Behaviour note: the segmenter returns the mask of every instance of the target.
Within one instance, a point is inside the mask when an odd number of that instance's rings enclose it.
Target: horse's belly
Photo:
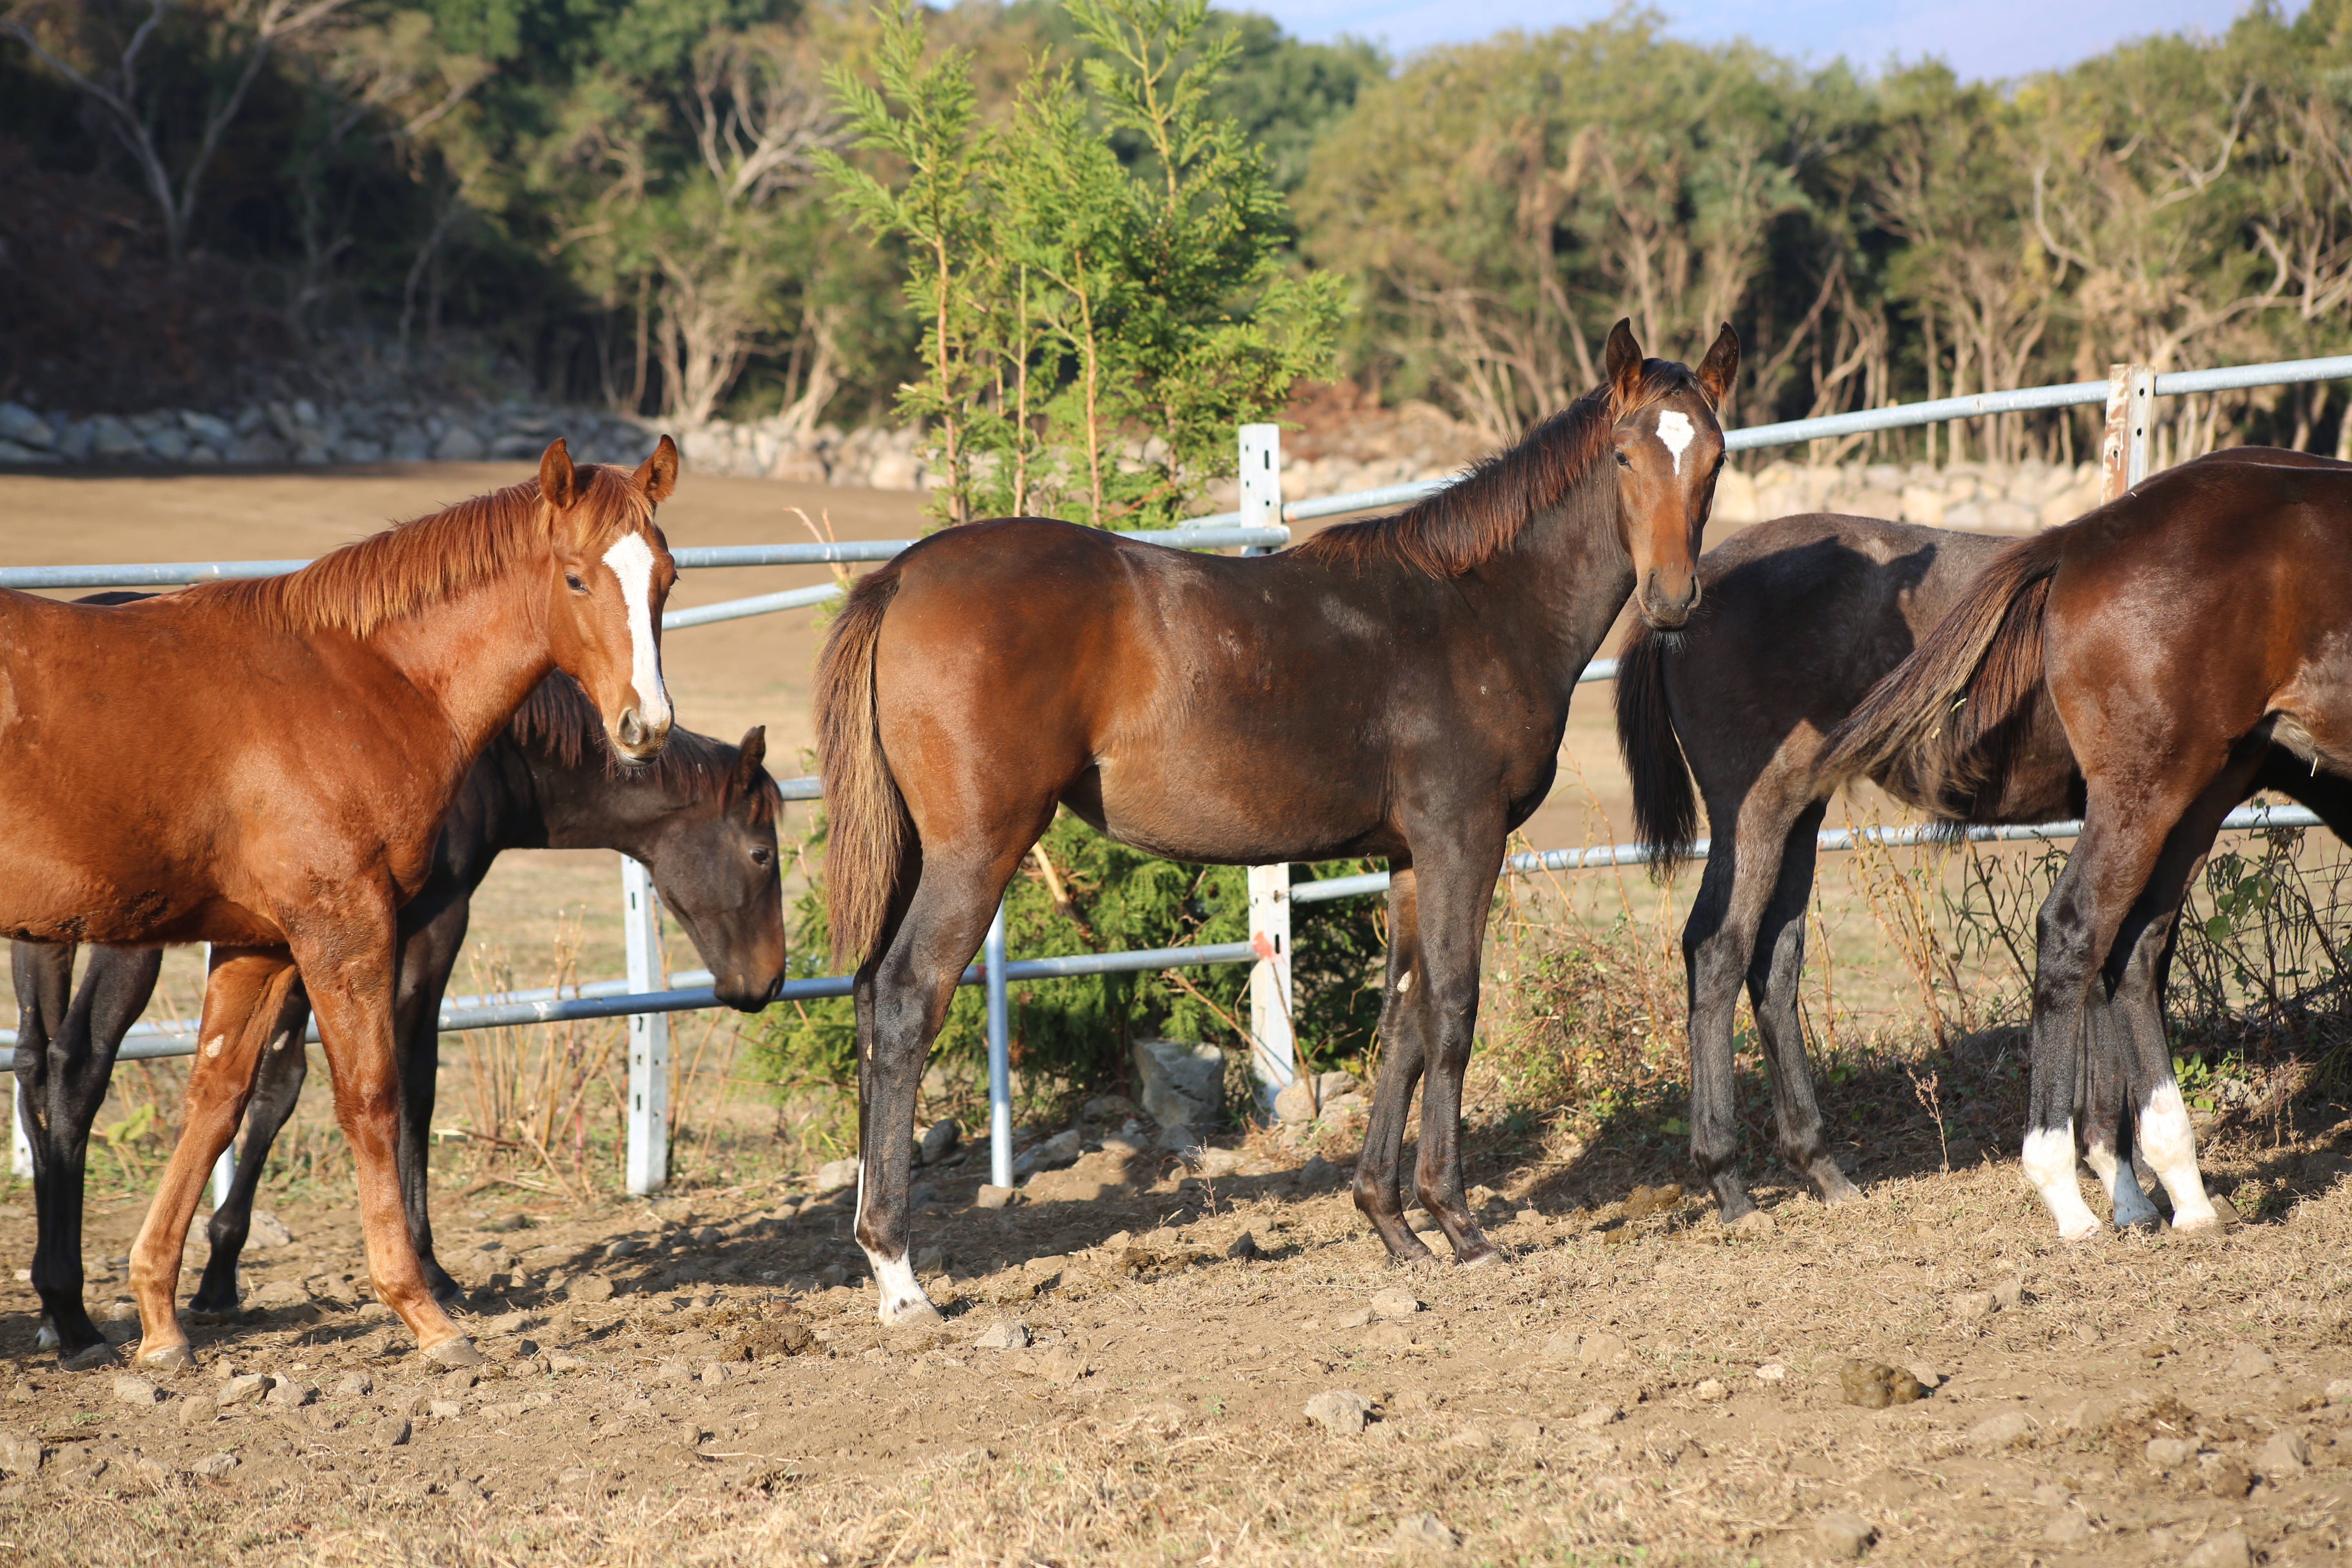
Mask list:
[[[1068,798],[1074,810],[1118,841],[1169,858],[1223,864],[1257,864],[1331,858],[1342,854],[1387,852],[1384,817],[1376,795],[1343,780],[1290,778],[1278,771],[1230,777],[1212,767],[1186,767],[1180,763],[1154,777],[1122,779],[1113,768],[1101,769]]]

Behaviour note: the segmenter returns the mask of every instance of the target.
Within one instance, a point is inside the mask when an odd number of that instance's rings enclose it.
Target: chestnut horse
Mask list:
[[[401,1060],[399,1173],[409,1232],[434,1296],[450,1307],[464,1294],[436,1259],[427,1202],[427,1137],[436,1094],[439,1009],[467,931],[470,895],[506,848],[609,848],[627,853],[646,866],[662,900],[713,973],[717,999],[747,1013],[761,1010],[784,978],[785,945],[776,841],[778,791],[763,764],[764,729],[751,729],[739,748],[677,726],[652,765],[621,769],[604,742],[602,715],[572,679],[558,672],[542,683],[475,763],[444,818],[426,883],[400,909],[395,1032]],[[87,1137],[107,1093],[121,1040],[152,994],[161,950],[93,947],[79,988],[73,986],[74,947],[20,942],[11,954],[21,1011],[16,1062],[33,1147],[37,1234],[31,1281],[43,1302],[44,1336],[68,1367],[111,1355],[82,1305],[82,1193]],[[289,994],[261,1058],[234,1182],[209,1222],[210,1258],[188,1307],[200,1317],[236,1310],[237,1263],[271,1142],[295,1107],[307,1073],[308,997],[299,982]],[[106,600],[131,603],[148,595],[112,595]]]
[[[573,466],[561,439],[547,448],[537,479],[362,540],[283,577],[202,584],[138,603],[103,609],[0,592],[0,929],[14,940],[142,946],[203,941],[214,944],[183,1131],[131,1254],[130,1282],[142,1313],[142,1361],[184,1366],[193,1360],[173,1305],[183,1245],[208,1170],[234,1133],[265,1044],[299,970],[319,1019],[341,1121],[353,1149],[372,1282],[435,1362],[464,1365],[479,1358],[428,1291],[403,1214],[396,1168],[397,1080],[392,1022],[397,909],[428,878],[443,815],[478,755],[551,668],[572,674],[595,703],[618,756],[640,763],[659,755],[671,722],[660,671],[659,616],[676,572],[652,511],[674,487],[677,456],[667,437],[640,469]]]
[[[1398,1166],[1409,1100],[1426,1071],[1416,1189],[1465,1264],[1495,1256],[1461,1195],[1459,1100],[1477,1002],[1479,949],[1507,836],[1546,795],[1576,679],[1631,594],[1654,626],[1684,625],[1699,600],[1693,570],[1724,447],[1715,412],[1737,369],[1738,342],[1727,325],[1698,370],[1644,358],[1623,321],[1607,341],[1607,382],[1443,492],[1393,517],[1341,526],[1277,555],[1242,559],[1185,553],[1055,521],[1020,518],[955,527],[925,540],[856,584],[819,658],[815,709],[829,819],[828,907],[836,952],[855,956],[861,1104],[858,1239],[876,1270],[884,1322],[917,1322],[935,1314],[908,1265],[908,1189],[914,1097],[931,1039],[1010,877],[1061,804],[1118,840],[1173,858],[1243,864],[1384,855],[1392,871],[1383,1061],[1355,1197],[1396,1259],[1431,1256],[1403,1223]]]
[[[2158,475],[2074,522],[2003,549],[1926,639],[1831,734],[1820,774],[1828,781],[1916,761],[1978,795],[2000,792],[2020,763],[2019,732],[2040,701],[2051,704],[2084,781],[2084,830],[2040,913],[2024,1170],[2066,1239],[2100,1228],[2075,1183],[2075,1117],[2085,1102],[2085,1021],[2096,994],[2116,1010],[2115,1038],[2143,1151],[2172,1198],[2175,1229],[2215,1229],[2221,1223],[2202,1188],[2189,1118],[2173,1076],[2156,983],[2179,906],[2223,816],[2256,783],[2276,747],[2292,754],[2310,775],[2352,773],[2352,675],[2340,650],[2352,589],[2352,470],[2238,461],[2190,464]]]
[[[1728,1225],[1755,1208],[1734,1165],[1738,1139],[1734,1089],[1734,1007],[1744,979],[1768,1064],[1780,1153],[1831,1205],[1860,1196],[1827,1152],[1797,1010],[1818,834],[1831,792],[1814,774],[1826,735],[1948,609],[2011,540],[1853,516],[1804,513],[1742,531],[1702,557],[1697,571],[1712,611],[1670,641],[1636,626],[1622,651],[1616,686],[1618,734],[1633,783],[1638,834],[1666,871],[1690,853],[1703,798],[1711,835],[1704,875],[1682,937],[1688,980],[1692,1158]],[[2028,825],[2079,816],[2083,786],[2055,716],[2043,701],[2030,717],[1997,797],[1956,797],[1902,758],[1873,776],[1895,799],[1949,821]],[[2159,1217],[2132,1173],[2129,1119],[2113,1094],[2107,1003],[2092,994],[2093,1104],[2083,1129],[2088,1162],[2110,1196],[2117,1226],[2153,1225]],[[2352,837],[2352,784],[2309,770],[2274,748],[2252,788],[2283,793],[2317,810],[2342,837]],[[2237,448],[2200,461],[2326,462],[2276,448]]]

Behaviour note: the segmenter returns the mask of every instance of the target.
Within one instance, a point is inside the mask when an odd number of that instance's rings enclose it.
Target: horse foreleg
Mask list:
[[[226,1201],[217,1205],[206,1228],[209,1246],[205,1269],[188,1308],[193,1315],[226,1317],[238,1309],[238,1263],[249,1233],[253,1207],[271,1145],[296,1108],[307,1077],[307,1056],[302,1045],[310,1016],[307,996],[297,978],[279,1007],[258,1063],[245,1117],[245,1135]]]
[[[255,1063],[296,974],[286,950],[214,947],[199,1030],[200,1047],[193,1064],[185,1098],[183,1129],[131,1255],[130,1284],[139,1306],[142,1328],[140,1359],[150,1365],[193,1365],[193,1355],[173,1306],[185,1238],[211,1168],[233,1138],[252,1088]]]
[[[1433,1256],[1405,1222],[1402,1175],[1403,1134],[1415,1086],[1422,1078],[1426,1061],[1428,988],[1420,961],[1415,873],[1410,864],[1391,864],[1390,899],[1390,943],[1382,1011],[1377,1032],[1383,1057],[1353,1182],[1354,1201],[1383,1242],[1393,1262],[1430,1260]]]
[[[1000,896],[1034,835],[994,861],[928,855],[910,870],[913,890],[877,939],[878,954],[861,966],[855,985],[858,1029],[860,1177],[854,1231],[877,1281],[879,1321],[894,1326],[938,1321],[940,1315],[917,1279],[910,1260],[909,1202],[912,1132],[922,1069],[964,968],[981,945]]]
[[[1492,846],[1487,851],[1453,857],[1438,875],[1425,856],[1419,861],[1420,959],[1427,994],[1423,1005],[1431,1027],[1417,1164],[1417,1186],[1422,1201],[1452,1241],[1457,1265],[1483,1264],[1499,1256],[1473,1216],[1464,1197],[1460,1138],[1463,1088],[1473,1044],[1478,1001],[1479,966],[1485,925],[1500,865],[1504,835],[1496,821],[1490,835],[1468,838],[1468,842]]]
[[[399,1177],[407,1226],[429,1289],[446,1309],[463,1305],[467,1292],[437,1261],[430,1222],[428,1181],[430,1129],[437,1095],[438,1017],[450,973],[462,951],[469,917],[468,900],[460,895],[435,912],[429,921],[403,935],[395,1018],[396,1041],[400,1052]],[[404,913],[414,916],[415,905]]]
[[[388,908],[375,931],[356,934],[341,924],[320,939],[299,934],[297,950],[332,1078],[337,1116],[354,1153],[361,1215],[372,1282],[377,1297],[408,1325],[426,1358],[446,1367],[477,1364],[483,1358],[433,1297],[411,1237],[401,1192],[398,1166],[400,1090],[394,1035],[393,981],[394,931]]]
[[[2127,965],[2116,994],[2103,995],[2103,987],[2094,984],[2085,1004],[2086,1059],[2084,1063],[2084,1159],[2110,1198],[2113,1223],[2118,1229],[2159,1227],[2163,1219],[2139,1184],[2131,1155],[2132,1054],[2126,989],[2139,983],[2137,964]]]
[[[1781,1158],[1811,1182],[1824,1205],[1860,1202],[1862,1194],[1829,1153],[1798,1006],[1805,952],[1804,917],[1810,903],[1818,848],[1817,837],[1827,803],[1811,804],[1788,828],[1773,894],[1762,918],[1748,978],[1751,1005],[1769,1064]]]

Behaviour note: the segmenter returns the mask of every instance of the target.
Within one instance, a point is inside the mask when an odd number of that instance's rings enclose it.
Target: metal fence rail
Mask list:
[[[1289,907],[1385,892],[1387,872],[1290,885],[1284,867],[1252,869],[1251,942],[1005,962],[1001,909],[978,963],[960,982],[989,988],[992,1180],[1011,1182],[1006,984],[1013,981],[1233,963],[1253,963],[1252,1053],[1267,1088],[1287,1081],[1296,1066],[1289,1024]],[[1731,430],[1726,448],[1743,451],[2001,414],[2106,404],[2108,436],[2102,453],[2110,495],[2147,471],[2146,405],[2151,397],[2352,378],[2352,355],[2158,374],[2144,366],[2114,366],[2108,380],[1969,395]],[[719,1006],[706,971],[679,973],[662,990],[651,985],[659,918],[642,868],[624,862],[633,976],[553,991],[455,1000],[441,1015],[443,1033],[624,1016],[632,1018],[631,1190],[656,1187],[667,1156],[652,1154],[660,1105],[643,1091],[667,1072],[666,1014]],[[1289,542],[1289,522],[1409,505],[1446,487],[1452,480],[1416,481],[1286,503],[1280,497],[1279,428],[1256,425],[1241,430],[1242,509],[1189,520],[1171,530],[1122,531],[1122,536],[1179,548],[1242,548],[1255,555]],[[308,563],[301,560],[0,568],[0,587],[31,590],[158,587],[280,574]],[[687,570],[863,563],[890,559],[916,540],[679,548],[672,555]],[[1817,840],[1822,851],[1937,842],[2051,839],[2075,836],[2080,822],[1955,830],[1938,826],[1823,831]],[[836,582],[666,613],[666,631],[817,605],[845,591]],[[1506,868],[1517,874],[1646,863],[1650,847],[1626,844],[1513,855]],[[137,1025],[126,1038],[119,1059],[134,1060],[194,1053],[194,1036],[167,1025]],[[2321,826],[2313,813],[2293,806],[2239,809],[2224,820],[2224,829]],[[848,994],[847,975],[788,981],[778,1000],[811,1000]],[[784,799],[819,799],[819,781],[812,776],[778,781]],[[1580,682],[1613,679],[1616,660],[1592,660]],[[0,1031],[7,1062],[13,1066],[15,1032]],[[19,1126],[17,1171],[30,1170]],[[1710,844],[1699,839],[1691,858],[1705,859]]]

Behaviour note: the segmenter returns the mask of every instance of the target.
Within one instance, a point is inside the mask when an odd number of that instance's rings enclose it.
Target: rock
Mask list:
[[[2252,1478],[2244,1466],[2235,1459],[2219,1456],[2200,1458],[2200,1483],[2209,1493],[2227,1500],[2234,1501],[2245,1498],[2252,1485]]]
[[[1925,1396],[1916,1378],[1906,1370],[1858,1360],[1849,1360],[1841,1366],[1839,1376],[1843,1403],[1878,1410],[1895,1405],[1914,1402]]]
[[[1433,1513],[1424,1511],[1398,1521],[1393,1535],[1395,1545],[1401,1550],[1451,1551],[1459,1544],[1459,1537]]]
[[[1255,1242],[1253,1233],[1244,1232],[1226,1248],[1225,1256],[1229,1260],[1248,1261],[1258,1259],[1265,1256]]]
[[[956,1152],[961,1138],[960,1124],[952,1119],[945,1119],[934,1123],[924,1132],[919,1144],[921,1162],[927,1165],[939,1163]]]
[[[1039,1172],[1060,1170],[1074,1164],[1083,1152],[1084,1139],[1079,1130],[1071,1127],[1031,1147],[1013,1162],[1015,1175],[1025,1175]]]
[[[21,405],[9,401],[0,401],[0,437],[20,447],[47,452],[57,446],[57,434],[48,422]]]
[[[111,1379],[110,1391],[114,1399],[121,1403],[137,1407],[151,1407],[164,1401],[166,1396],[164,1391],[145,1378],[132,1374],[120,1374]]]
[[[2195,1459],[2198,1445],[2193,1439],[2156,1437],[2148,1440],[2145,1448],[2145,1457],[2151,1466],[2160,1468],[2176,1468]]]
[[[2238,1380],[2250,1380],[2270,1376],[2276,1372],[2276,1363],[2268,1353],[2256,1347],[2247,1346],[2241,1349],[2226,1368],[2226,1375]]]
[[[2055,1546],[2076,1546],[2087,1542],[2095,1532],[2087,1516],[2072,1509],[2061,1509],[2043,1528],[2042,1538],[2044,1542]]]
[[[1759,1365],[1755,1370],[1755,1376],[1765,1383],[1778,1384],[1784,1382],[1787,1376],[1787,1370],[1784,1364],[1778,1363],[1769,1363]]]
[[[1596,1431],[1620,1419],[1622,1413],[1614,1406],[1604,1403],[1592,1405],[1574,1418],[1574,1425],[1582,1430]]]
[[[984,1209],[1001,1209],[1010,1206],[1018,1195],[1017,1190],[1012,1187],[983,1184],[979,1188],[974,1201],[975,1206]]]
[[[2026,1299],[2022,1280],[2012,1280],[1995,1287],[1991,1293],[1999,1308],[2012,1310],[2021,1307]]]
[[[27,1433],[0,1427],[0,1475],[14,1477],[31,1476],[39,1469],[42,1459],[42,1449],[37,1440]]]
[[[190,1468],[192,1473],[205,1479],[215,1479],[225,1477],[236,1468],[240,1462],[236,1454],[225,1452],[212,1455],[194,1462]]]
[[[276,1280],[264,1285],[248,1299],[251,1306],[265,1309],[287,1308],[307,1304],[310,1299],[309,1291],[299,1280]]]
[[[1951,1309],[1954,1317],[1964,1321],[1980,1321],[2001,1310],[2001,1302],[1994,1292],[1988,1290],[1960,1293],[1952,1299]]]
[[[364,1398],[373,1391],[373,1378],[366,1372],[353,1372],[345,1374],[334,1386],[331,1395],[338,1400]]]
[[[1321,1154],[1311,1156],[1297,1171],[1297,1180],[1302,1188],[1308,1191],[1322,1191],[1337,1185],[1346,1179],[1346,1173]]]
[[[610,1279],[600,1274],[590,1273],[572,1277],[567,1281],[564,1292],[567,1300],[577,1302],[598,1303],[611,1300],[614,1293],[614,1287]]]
[[[1089,1098],[1082,1106],[1082,1114],[1087,1118],[1098,1121],[1132,1116],[1137,1108],[1128,1097],[1114,1092]]]
[[[2012,1411],[1990,1417],[1969,1427],[1967,1436],[1971,1445],[1981,1449],[1997,1449],[2009,1447],[2021,1441],[2031,1434],[2034,1425],[2031,1417],[2021,1411]]]
[[[1201,1153],[1204,1145],[1200,1136],[1190,1124],[1179,1122],[1163,1128],[1155,1142],[1159,1149],[1190,1159]]]
[[[390,1447],[407,1445],[413,1434],[412,1421],[405,1415],[394,1415],[388,1417],[376,1430],[373,1440],[379,1446]]]
[[[1329,1390],[1316,1395],[1306,1404],[1305,1415],[1322,1427],[1330,1436],[1336,1437],[1359,1436],[1365,1429],[1370,1408],[1370,1403],[1359,1394],[1348,1390]]]
[[[316,1398],[318,1390],[314,1386],[282,1378],[274,1382],[266,1397],[266,1403],[272,1406],[289,1409],[306,1406]]]
[[[1225,1065],[1223,1052],[1214,1046],[1160,1039],[1135,1041],[1133,1054],[1139,1099],[1144,1112],[1163,1126],[1213,1126],[1221,1119]]]
[[[226,1408],[259,1401],[268,1394],[271,1379],[258,1374],[234,1374],[223,1384],[215,1396],[215,1405]]]
[[[1851,1560],[1862,1557],[1875,1539],[1875,1530],[1859,1516],[1848,1512],[1833,1510],[1817,1516],[1814,1530],[1815,1540],[1823,1551],[1834,1559]]]
[[[974,1348],[991,1350],[1016,1350],[1027,1348],[1033,1341],[1026,1324],[1016,1321],[1006,1321],[996,1324],[982,1332],[974,1342]]]
[[[1315,1120],[1330,1101],[1357,1089],[1359,1084],[1351,1073],[1332,1071],[1294,1080],[1276,1095],[1274,1105],[1275,1116],[1286,1124],[1301,1124]]]
[[[1587,1364],[1605,1364],[1622,1360],[1628,1354],[1628,1346],[1622,1338],[1612,1333],[1603,1332],[1584,1337],[1579,1345],[1578,1359]]]
[[[856,1186],[859,1179],[859,1161],[852,1157],[827,1162],[819,1167],[814,1178],[816,1192],[824,1193]]]
[[[1238,1150],[1217,1147],[1202,1147],[1191,1159],[1198,1173],[1212,1180],[1234,1173],[1248,1163],[1249,1157]]]
[[[2242,1531],[2229,1530],[2208,1538],[2183,1559],[2183,1568],[2251,1568],[2252,1550],[2247,1535]]]
[[[247,1249],[279,1247],[291,1245],[296,1238],[286,1225],[275,1215],[268,1211],[255,1210],[252,1215],[247,1235]]]
[[[2119,1412],[2114,1402],[2104,1398],[2093,1397],[2084,1399],[2067,1413],[2063,1422],[2067,1429],[2087,1436],[2095,1436],[2103,1433],[2113,1424]]]
[[[1387,1319],[1406,1319],[1423,1310],[1423,1304],[1408,1290],[1391,1288],[1376,1293],[1370,1300],[1370,1310],[1379,1316]]]
[[[1762,1236],[1771,1234],[1777,1227],[1777,1223],[1771,1215],[1761,1208],[1750,1210],[1731,1224],[1730,1228],[1736,1233],[1747,1236]]]
[[[1696,1398],[1705,1403],[1718,1403],[1726,1400],[1730,1396],[1731,1391],[1728,1385],[1720,1380],[1709,1378],[1703,1380],[1695,1386],[1694,1393]]]
[[[2256,1462],[2264,1477],[2276,1477],[2295,1473],[2308,1467],[2310,1460],[2310,1448],[2302,1436],[2290,1430],[2282,1429],[2273,1434],[2257,1457]]]
[[[1364,1328],[1373,1321],[1373,1315],[1370,1308],[1355,1310],[1340,1315],[1334,1320],[1333,1327],[1344,1331]]]
[[[1365,1338],[1365,1343],[1373,1347],[1403,1350],[1421,1342],[1420,1331],[1408,1323],[1400,1321],[1384,1321],[1373,1327]]]
[[[426,1402],[424,1414],[437,1420],[456,1420],[463,1415],[462,1402],[456,1399],[433,1399]]]
[[[487,448],[479,435],[463,424],[455,424],[441,437],[433,448],[433,455],[436,460],[446,462],[475,462],[482,460],[487,455]]]

